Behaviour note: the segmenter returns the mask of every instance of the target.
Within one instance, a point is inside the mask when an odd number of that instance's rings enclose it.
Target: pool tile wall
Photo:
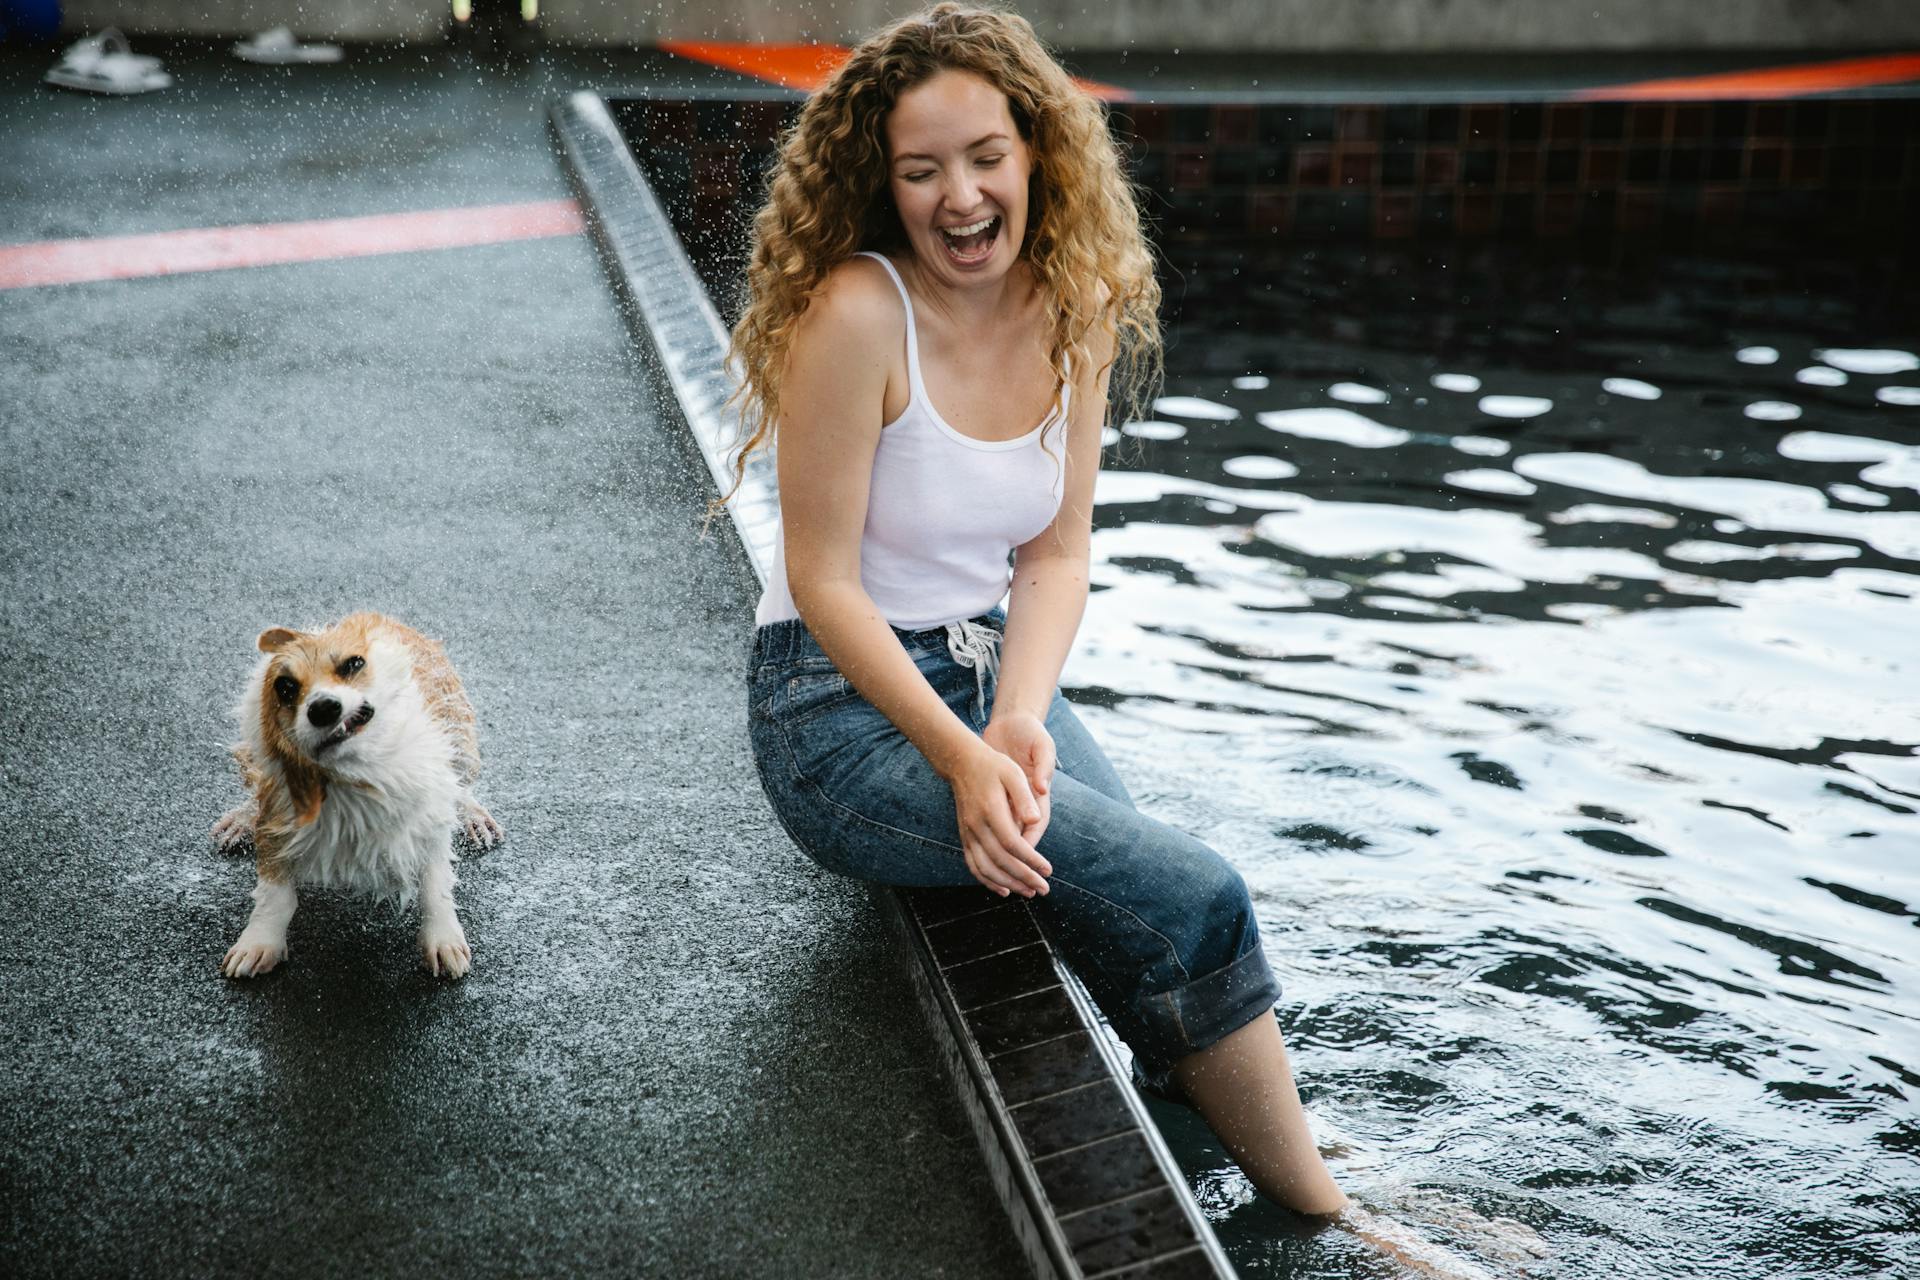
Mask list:
[[[1307,104],[1275,102],[1117,104],[1110,121],[1162,241],[1173,243],[1279,236],[1305,240],[1427,237],[1710,241],[1734,232],[1790,243],[1808,234],[1885,237],[1920,224],[1920,98],[1744,101]],[[628,137],[644,139],[644,160],[697,260],[737,263],[780,136],[798,112],[799,96],[775,92],[758,98],[633,98],[612,105]]]

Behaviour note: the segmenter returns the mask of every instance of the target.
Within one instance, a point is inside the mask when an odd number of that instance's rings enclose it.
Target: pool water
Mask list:
[[[1920,338],[1909,275],[1879,265],[1665,259],[1592,263],[1465,249],[1397,253],[1327,247],[1261,263],[1220,257],[1169,276],[1177,305],[1165,398],[1115,440],[1097,496],[1093,597],[1063,684],[1148,811],[1212,843],[1247,876],[1284,993],[1282,1021],[1314,1123],[1355,1195],[1472,1252],[1450,1203],[1529,1224],[1553,1252],[1525,1266],[1477,1246],[1492,1274],[1693,1277],[1896,1275],[1920,1255]],[[1235,1263],[1245,1275],[1392,1275],[1339,1232],[1315,1234],[1259,1201],[1192,1115],[1156,1102],[1158,1118]]]

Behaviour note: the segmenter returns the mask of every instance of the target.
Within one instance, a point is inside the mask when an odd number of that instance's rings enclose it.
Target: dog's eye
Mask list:
[[[337,668],[337,674],[343,679],[352,677],[364,668],[365,662],[363,658],[356,655],[344,659]]]
[[[275,679],[274,686],[275,694],[281,705],[289,707],[293,706],[298,699],[300,692],[299,682],[291,676],[283,675]]]

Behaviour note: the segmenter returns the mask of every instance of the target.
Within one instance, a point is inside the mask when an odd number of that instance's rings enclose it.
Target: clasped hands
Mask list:
[[[1036,847],[1049,822],[1051,781],[1056,762],[1054,743],[1040,718],[1028,712],[996,713],[980,737],[981,748],[963,757],[950,778],[964,854],[969,871],[983,886],[1003,897],[1015,892],[1027,897],[1047,893],[1052,868]]]

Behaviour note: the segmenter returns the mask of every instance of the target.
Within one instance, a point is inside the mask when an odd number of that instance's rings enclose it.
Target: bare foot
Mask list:
[[[1332,1223],[1349,1231],[1369,1247],[1399,1263],[1412,1274],[1442,1280],[1494,1280],[1490,1273],[1476,1263],[1429,1239],[1413,1228],[1369,1211],[1350,1201],[1348,1206],[1332,1219]]]

